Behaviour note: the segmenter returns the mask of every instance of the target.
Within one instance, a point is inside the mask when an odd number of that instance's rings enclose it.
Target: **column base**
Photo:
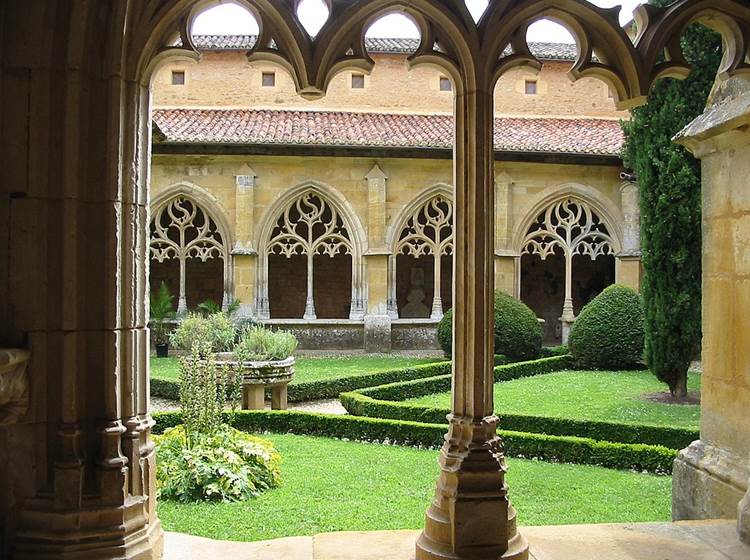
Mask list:
[[[14,560],[160,560],[163,553],[163,531],[159,520],[147,521],[147,498],[130,498],[125,505],[120,507],[93,507],[73,512],[57,512],[34,508],[42,504],[30,504],[31,508],[23,510],[20,515],[20,525],[15,537]]]
[[[480,419],[450,415],[449,420],[449,431],[440,455],[441,474],[438,480],[433,501],[426,513],[425,527],[416,544],[416,560],[527,560],[529,555],[527,542],[517,531],[515,510],[507,499],[508,489],[504,481],[506,469],[501,439],[496,435],[497,417],[491,416]]]
[[[427,527],[420,535],[416,544],[416,560],[529,560],[529,545],[523,536],[517,532],[509,539],[507,551],[500,553],[493,547],[466,547],[459,553],[455,552],[450,542],[435,540],[428,535],[438,527],[430,527],[431,524],[443,525],[443,530],[448,523],[447,519],[442,520],[431,517],[434,512],[427,511]],[[513,512],[513,520],[512,525],[515,532],[515,512]]]
[[[748,478],[750,478],[750,466],[741,458],[724,449],[716,447],[698,440],[680,452],[674,463],[673,472],[673,495],[672,512],[673,520],[735,518],[738,514],[738,505],[748,492]]]

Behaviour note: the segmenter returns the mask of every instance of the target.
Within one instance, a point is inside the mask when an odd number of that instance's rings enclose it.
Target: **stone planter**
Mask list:
[[[233,368],[240,367],[242,376],[242,410],[262,410],[265,406],[265,389],[270,387],[272,395],[271,405],[274,410],[287,410],[287,385],[293,379],[295,358],[291,357],[280,361],[250,361],[238,363],[233,353],[220,353],[215,356],[216,365],[227,365]]]
[[[160,358],[164,358],[168,357],[169,353],[169,345],[168,343],[164,343],[160,344],[158,342],[155,346],[156,350],[156,357]]]

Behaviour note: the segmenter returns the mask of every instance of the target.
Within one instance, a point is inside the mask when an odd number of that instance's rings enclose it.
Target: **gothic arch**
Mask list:
[[[441,295],[442,280],[444,273],[452,278],[452,265],[448,270],[444,270],[443,256],[453,255],[453,187],[444,183],[438,183],[420,192],[409,204],[403,207],[391,222],[386,234],[386,242],[390,252],[388,267],[389,286],[388,313],[393,319],[400,316],[397,291],[398,283],[398,264],[399,256],[411,256],[416,257],[432,255],[434,260],[433,267],[433,296],[429,318],[440,319],[444,311],[444,299]],[[434,218],[428,223],[428,213]],[[434,239],[428,236],[430,230]],[[449,231],[444,231],[449,224]],[[411,317],[419,317],[416,315],[407,315]],[[409,230],[409,234],[403,236]]]
[[[288,257],[298,254],[308,254],[308,294],[304,318],[310,320],[316,317],[312,295],[312,255],[325,253],[333,258],[340,248],[351,255],[352,263],[351,302],[349,318],[353,320],[363,319],[366,306],[363,254],[366,242],[365,232],[352,206],[344,196],[332,187],[316,181],[307,181],[287,190],[270,206],[262,220],[258,240],[258,251],[259,255],[257,274],[258,279],[256,307],[259,318],[270,319],[269,294],[269,258],[271,251],[279,249],[278,237],[273,234],[279,231],[279,221],[286,216],[286,226],[289,230],[288,212],[290,208],[295,205],[299,208],[300,200],[305,207],[309,207],[309,200],[304,200],[309,194],[321,202],[320,217],[324,218],[324,207],[329,207],[325,215],[334,221],[326,229],[326,235],[338,236],[336,251],[328,251],[323,247],[312,248],[298,246],[294,253],[291,247],[280,250]],[[335,229],[344,229],[346,240],[336,233]],[[336,226],[337,219],[341,227]]]
[[[210,259],[219,258],[223,261],[221,306],[226,309],[233,297],[232,286],[232,259],[231,250],[232,244],[231,231],[225,210],[216,197],[205,189],[186,180],[169,186],[152,199],[149,223],[151,234],[149,243],[151,258],[162,262],[173,258],[179,261],[180,276],[177,312],[182,313],[187,312],[186,285],[187,259],[198,258],[205,262]],[[179,221],[187,220],[183,227],[198,231],[199,238],[203,235],[203,242],[187,254],[181,255],[183,247],[171,246],[167,238],[167,228],[156,226],[157,221],[166,223],[165,219],[173,220],[170,226],[175,224],[175,219]],[[188,206],[178,203],[187,200]],[[215,231],[211,231],[211,225],[215,225]],[[192,221],[197,220],[198,227]],[[216,240],[217,233],[221,241]]]
[[[604,222],[613,240],[615,253],[620,253],[622,246],[622,226],[624,219],[622,212],[611,200],[594,187],[577,183],[569,183],[547,188],[527,202],[520,213],[524,218],[515,225],[512,240],[512,247],[519,255],[523,248],[524,240],[529,229],[540,214],[548,207],[566,198],[571,198],[580,200],[591,207]]]
[[[615,257],[622,245],[617,233],[621,231],[622,220],[615,222],[611,216],[616,211],[594,188],[572,184],[563,188],[547,189],[528,205],[532,208],[516,229],[513,243],[520,257],[517,266],[519,297],[545,320],[546,339],[559,339],[566,344],[570,327],[575,319],[576,308],[579,308],[615,280]],[[524,278],[541,278],[544,282],[524,282]],[[542,283],[547,287],[540,290]]]

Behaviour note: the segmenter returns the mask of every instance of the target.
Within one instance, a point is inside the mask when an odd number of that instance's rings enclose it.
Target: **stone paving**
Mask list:
[[[738,541],[735,521],[730,520],[665,523],[618,524],[526,527],[520,530],[530,543],[531,560],[750,560],[750,547]],[[175,533],[167,533],[164,560],[188,560],[208,558],[229,558],[240,560],[413,560],[418,531],[382,531],[378,532],[348,532],[321,534],[313,537],[295,537],[249,543],[218,541]]]

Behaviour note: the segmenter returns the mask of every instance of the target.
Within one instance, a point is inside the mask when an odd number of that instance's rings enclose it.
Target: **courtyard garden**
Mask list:
[[[415,529],[421,527],[438,476],[437,453],[443,442],[450,405],[451,362],[439,357],[360,355],[325,357],[296,355],[296,342],[286,333],[251,327],[238,331],[219,315],[190,319],[173,338],[184,357],[152,358],[152,393],[181,402],[181,410],[155,413],[160,493],[159,514],[166,529],[219,539],[254,540],[346,530]],[[672,462],[678,452],[698,436],[700,373],[690,372],[686,385],[694,401],[674,402],[664,387],[641,363],[643,340],[638,297],[618,290],[605,291],[607,326],[624,320],[628,327],[595,337],[598,318],[581,320],[571,337],[571,348],[543,349],[537,317],[503,295],[496,299],[494,391],[499,434],[503,439],[509,469],[508,482],[522,525],[654,521],[670,520]],[[341,415],[285,410],[239,410],[236,372],[210,357],[233,348],[240,365],[245,358],[283,360],[295,355],[295,374],[289,386],[289,401],[338,400],[347,412]],[[442,338],[450,331],[449,314],[441,326]]]

